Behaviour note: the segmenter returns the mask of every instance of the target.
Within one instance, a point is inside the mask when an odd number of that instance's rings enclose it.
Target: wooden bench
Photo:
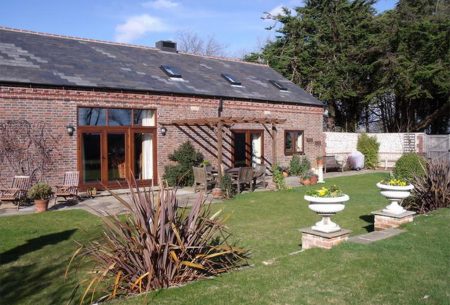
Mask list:
[[[330,169],[336,169],[341,171],[342,173],[344,170],[344,162],[341,163],[343,164],[339,164],[339,163],[334,155],[326,155],[328,156],[324,156],[324,169],[325,173]]]

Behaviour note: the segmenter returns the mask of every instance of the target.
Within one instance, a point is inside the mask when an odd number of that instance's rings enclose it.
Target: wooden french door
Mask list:
[[[233,130],[232,132],[233,144],[232,148],[233,154],[233,159],[232,157],[234,167],[248,167],[263,163],[263,158],[264,154],[263,150],[264,146],[263,135],[263,130]]]
[[[116,128],[109,128],[101,130],[97,128],[84,128],[78,133],[79,153],[79,170],[81,174],[81,183],[82,187],[94,186],[101,189],[105,186],[113,188],[120,187],[127,187],[126,180],[130,178],[131,173],[133,173],[139,184],[144,185],[153,180],[155,176],[156,142],[155,131],[146,129]]]

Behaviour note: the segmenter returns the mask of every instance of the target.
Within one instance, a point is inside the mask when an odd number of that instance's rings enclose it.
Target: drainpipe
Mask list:
[[[223,109],[223,101],[222,97],[219,101],[218,113],[218,117],[222,117],[221,116]]]

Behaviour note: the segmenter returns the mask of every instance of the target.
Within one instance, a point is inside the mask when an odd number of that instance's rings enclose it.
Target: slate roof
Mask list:
[[[322,105],[322,103],[266,65],[256,64],[233,60],[162,51],[154,48],[113,43],[53,35],[4,28],[0,28],[0,82],[75,87],[102,88],[145,91],[163,93],[173,93],[231,98],[238,98],[315,105]],[[170,79],[160,68],[161,64],[173,66],[181,72],[183,81]],[[231,74],[242,83],[242,87],[231,86],[221,75],[223,73]],[[280,91],[268,81],[275,80],[288,88],[287,92]]]

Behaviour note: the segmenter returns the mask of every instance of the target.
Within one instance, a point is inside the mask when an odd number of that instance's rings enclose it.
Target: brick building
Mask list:
[[[175,43],[158,42],[155,48],[90,40],[0,28],[0,124],[12,120],[26,120],[31,123],[44,123],[58,142],[58,151],[54,168],[45,178],[51,183],[60,183],[65,171],[79,170],[82,186],[103,183],[112,187],[132,170],[138,180],[148,183],[162,176],[169,154],[182,143],[189,140],[213,163],[217,160],[217,139],[215,126],[185,126],[172,123],[177,120],[225,117],[230,118],[278,118],[286,121],[275,126],[250,122],[224,125],[222,157],[224,167],[247,166],[258,163],[271,165],[275,156],[278,164],[287,164],[294,153],[304,154],[313,160],[323,152],[322,118],[323,110],[322,103],[265,65],[220,58],[198,56],[177,52]],[[3,160],[0,170],[0,184],[7,184],[14,174]],[[276,136],[275,155],[272,144],[272,134]]]

